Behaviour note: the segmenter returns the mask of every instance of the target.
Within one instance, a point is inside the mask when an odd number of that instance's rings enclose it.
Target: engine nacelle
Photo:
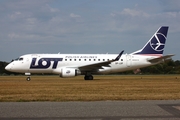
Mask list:
[[[73,68],[62,68],[61,71],[60,77],[74,77],[81,74],[82,73],[78,70]]]

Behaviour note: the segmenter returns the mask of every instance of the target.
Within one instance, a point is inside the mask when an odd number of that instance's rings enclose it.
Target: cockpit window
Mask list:
[[[17,58],[13,61],[23,61],[23,58]]]
[[[23,61],[23,58],[19,58],[19,61]]]

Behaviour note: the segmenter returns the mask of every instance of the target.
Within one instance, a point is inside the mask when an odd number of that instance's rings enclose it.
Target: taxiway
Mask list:
[[[151,120],[152,119],[167,120],[171,119],[172,120],[179,120],[180,118],[180,100],[150,100],[148,101],[108,101],[86,102],[1,102],[0,105],[0,120],[22,120],[26,119],[31,120],[57,120],[61,119],[66,120],[77,120],[81,119],[86,120],[84,119],[91,120],[110,120],[108,119],[122,120],[126,119],[130,120],[143,119]]]

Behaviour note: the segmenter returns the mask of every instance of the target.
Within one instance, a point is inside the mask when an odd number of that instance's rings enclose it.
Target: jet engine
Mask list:
[[[62,78],[67,77],[74,77],[81,74],[80,70],[72,68],[62,68],[61,70],[60,77],[64,77]]]

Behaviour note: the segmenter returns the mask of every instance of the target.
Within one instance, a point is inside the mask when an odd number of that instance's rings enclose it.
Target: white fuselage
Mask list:
[[[24,55],[15,60],[9,64],[6,68],[10,71],[14,72],[27,73],[48,73],[61,74],[60,68],[73,68],[77,69],[81,66],[84,66],[98,63],[102,63],[102,62],[111,60],[116,58],[117,54],[27,54],[29,55]],[[120,72],[130,70],[132,70],[152,65],[149,61],[146,60],[150,59],[159,57],[157,56],[147,56],[139,55],[123,54],[120,59],[109,64],[109,66],[101,66],[103,67],[91,73],[96,74],[104,74]],[[82,70],[80,74],[83,74]],[[153,64],[157,64],[158,63],[153,63]]]

